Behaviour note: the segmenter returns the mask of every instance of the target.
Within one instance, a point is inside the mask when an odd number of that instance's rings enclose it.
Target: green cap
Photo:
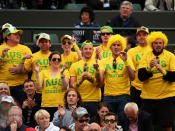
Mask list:
[[[87,40],[83,42],[81,46],[82,49],[85,45],[89,44],[93,46],[93,43],[91,41]]]
[[[15,34],[15,33],[19,32],[20,36],[23,32],[24,31],[16,29],[16,27],[12,26],[8,28],[5,32],[5,37],[6,37],[11,34]]]
[[[109,31],[109,32],[113,33],[113,31],[112,27],[108,26],[104,26],[100,28],[100,33],[107,31]]]

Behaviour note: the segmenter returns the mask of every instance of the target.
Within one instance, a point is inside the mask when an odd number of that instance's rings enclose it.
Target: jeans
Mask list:
[[[129,102],[130,100],[130,96],[125,94],[126,95],[112,96],[104,96],[104,102],[106,102],[108,104],[110,111],[118,115],[120,112],[124,111],[124,108],[125,104]]]

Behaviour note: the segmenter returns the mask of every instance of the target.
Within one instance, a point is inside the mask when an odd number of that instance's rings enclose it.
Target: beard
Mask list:
[[[155,56],[159,56],[163,51],[164,48],[159,51],[155,51],[157,50],[153,49],[153,53]]]

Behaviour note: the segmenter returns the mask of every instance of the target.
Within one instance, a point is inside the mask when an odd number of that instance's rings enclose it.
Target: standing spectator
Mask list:
[[[145,6],[144,11],[168,11],[166,10],[172,11],[170,10],[174,11],[175,9],[175,2],[173,5],[174,0],[146,0],[145,2]]]
[[[138,42],[138,46],[134,48],[129,50],[128,53],[128,55],[131,59],[133,63],[136,70],[135,75],[135,80],[131,82],[130,94],[131,96],[131,101],[136,102],[140,109],[141,105],[141,100],[140,96],[142,87],[143,87],[143,83],[138,79],[138,71],[139,65],[143,57],[146,53],[147,52],[151,50],[150,46],[147,45],[147,43],[146,39],[148,35],[149,31],[147,27],[142,26],[141,27],[137,29],[136,36]]]
[[[95,23],[94,24],[95,16],[95,15],[92,9],[93,8],[88,7],[84,7],[83,9],[82,7],[80,14],[80,18],[81,22],[77,24],[74,25],[75,28],[81,29],[81,27],[100,27],[100,25]],[[75,30],[74,29],[73,33],[75,37],[75,38],[77,41],[77,43],[82,43],[86,40],[90,40],[94,42],[92,43],[98,42],[99,38],[99,34],[95,31]]]
[[[91,122],[95,122],[99,124],[101,126],[99,127],[104,127],[105,123],[104,122],[104,116],[109,112],[109,108],[106,102],[100,102],[97,108],[97,115],[92,118],[94,119],[91,119]]]
[[[142,104],[142,109],[146,111],[151,114],[153,120],[153,124],[161,126],[163,131],[172,131],[172,128],[175,118],[174,119],[175,113],[175,107],[174,103],[175,97],[175,58],[174,54],[166,50],[165,48],[167,45],[168,41],[167,36],[163,33],[159,31],[154,31],[156,32],[151,32],[149,36],[147,37],[147,41],[148,45],[153,49],[146,54],[145,54],[143,58],[141,63],[139,65],[138,76],[139,80],[143,82],[143,86],[141,94],[141,98],[143,99]]]
[[[69,72],[66,70],[64,69],[67,67],[63,67],[62,70],[60,66],[61,62],[61,56],[59,52],[57,51],[55,51],[51,53],[49,57],[50,68],[39,73],[39,64],[36,63],[34,66],[35,71],[36,75],[36,89],[42,89],[42,98],[41,107],[49,112],[49,113],[51,117],[49,118],[53,119],[53,116],[54,114],[57,110],[58,104],[64,105],[64,99],[63,101],[64,95],[64,94],[68,86],[69,80]]]
[[[12,26],[11,24],[7,23],[5,23],[2,27],[1,31],[0,42],[2,44],[6,43],[5,40],[5,32],[8,28]]]
[[[10,121],[8,119],[8,112],[12,105],[13,107],[15,104],[13,98],[10,96],[3,96],[1,101],[0,102],[0,131],[2,128],[6,128],[10,123]]]
[[[139,22],[136,19],[132,17],[133,10],[132,3],[128,1],[124,1],[121,3],[120,10],[120,15],[116,16],[111,19],[110,26],[113,27],[127,27],[125,28],[132,27],[138,27],[140,26]],[[123,36],[131,36],[135,38],[135,31],[128,30],[124,30],[122,31],[115,31],[113,32],[118,33]]]
[[[8,116],[10,123],[10,125],[5,128],[2,129],[2,131],[24,131],[29,127],[25,125],[22,120],[22,109],[21,111],[20,107],[16,106],[13,106],[9,109]]]
[[[1,54],[0,61],[0,82],[6,82],[10,88],[11,95],[20,103],[21,99],[22,98],[24,97],[23,84],[24,80],[27,79],[27,74],[18,74],[16,67],[19,63],[24,63],[26,57],[31,57],[31,51],[27,46],[19,44],[20,40],[20,36],[23,32],[22,30],[18,30],[14,27],[9,27],[5,32],[5,39],[6,43],[0,46],[0,56]]]
[[[72,64],[78,61],[82,58],[81,54],[81,50],[80,52],[78,45],[77,47],[76,40],[75,41],[74,37],[71,37],[70,35],[65,35],[61,37],[61,46],[64,52],[61,55],[62,62],[61,66],[62,68],[65,63],[68,70]],[[71,51],[72,47],[73,47],[76,52]]]
[[[34,114],[40,109],[41,105],[41,97],[40,95],[36,93],[36,90],[35,85],[33,80],[27,79],[29,80],[25,80],[24,85],[24,91],[26,95],[25,96],[23,100],[21,106],[22,104],[23,118],[24,116],[23,122],[27,125],[31,127],[35,127],[36,125],[34,118]]]
[[[58,131],[61,129],[58,127],[54,126],[52,122],[50,122],[50,116],[49,112],[45,111],[47,110],[41,109],[39,110],[35,113],[35,119],[38,125],[38,126],[35,127],[36,131]]]
[[[108,58],[107,57],[112,55],[112,52],[107,48],[107,44],[109,39],[113,34],[113,29],[109,26],[104,26],[100,28],[100,38],[102,43],[100,44],[102,45],[97,46],[94,51],[94,52],[96,56],[96,58],[100,60],[104,58]]]
[[[97,61],[93,56],[93,43],[88,40],[81,44],[82,56],[83,56],[82,60],[79,61],[73,64],[72,65],[70,69],[70,83],[71,87],[78,89],[78,90],[80,93],[83,101],[83,105],[88,111],[91,117],[96,115],[96,111],[98,103],[101,101],[101,91],[99,87],[98,86],[100,81],[98,76],[99,72],[99,70]]]
[[[152,121],[151,116],[150,114],[141,110],[139,110],[137,104],[133,102],[130,102],[125,105],[124,112],[122,112],[119,116],[119,125],[121,125],[123,129],[123,131],[135,131],[133,130],[142,131],[153,131]]]
[[[76,108],[81,106],[82,104],[82,102],[80,94],[77,90],[73,88],[69,88],[66,92],[64,96],[64,98],[65,106],[63,107],[59,106],[57,111],[54,113],[54,117],[52,121],[54,125],[60,127],[65,126],[69,127],[69,126],[74,123],[73,122],[72,114],[76,109]]]
[[[68,127],[72,130],[70,131],[84,131],[82,130],[88,126],[89,116],[89,115],[86,109],[82,107],[78,107],[73,115],[74,123]]]
[[[118,119],[116,114],[112,112],[107,113],[104,117],[105,127],[101,130],[106,131],[123,131],[122,127],[118,125]]]
[[[103,100],[108,104],[111,111],[116,113],[117,114],[124,110],[124,108],[125,104],[129,101],[130,87],[130,81],[134,80],[135,73],[135,69],[131,60],[127,57],[127,53],[125,52],[124,51],[126,47],[126,42],[125,38],[117,34],[110,37],[108,43],[108,48],[111,49],[112,53],[112,56],[108,58],[102,60],[100,64],[101,66],[100,76],[101,84],[105,84],[104,89],[104,96]]]

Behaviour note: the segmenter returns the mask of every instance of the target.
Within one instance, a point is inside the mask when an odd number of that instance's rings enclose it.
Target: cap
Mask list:
[[[74,112],[74,118],[80,118],[86,115],[89,116],[89,115],[87,111],[84,107],[78,107],[76,110],[75,114]]]
[[[108,26],[104,26],[100,28],[100,33],[108,31],[112,33],[113,33],[113,31],[112,27]]]
[[[93,43],[91,41],[87,40],[83,42],[81,46],[82,49],[85,45],[89,44],[93,46]]]
[[[15,33],[19,32],[19,34],[22,34],[24,32],[21,30],[17,30],[16,27],[12,26],[10,26],[5,32],[5,37],[13,33]]]
[[[2,26],[2,30],[7,29],[12,26],[11,24],[7,23],[6,23]]]
[[[2,96],[1,101],[1,103],[6,102],[15,104],[14,103],[14,99],[10,96]]]
[[[27,128],[26,127],[25,131],[36,131],[36,129],[31,127]]]
[[[39,36],[38,40],[39,40],[43,38],[49,40],[50,40],[50,35],[46,33],[40,33]]]
[[[137,34],[141,31],[143,31],[149,34],[149,29],[146,27],[142,26],[138,28],[137,29],[136,35]]]
[[[71,36],[66,34],[67,35],[62,36],[61,39],[61,44],[65,38],[69,39],[70,40],[73,38]]]

